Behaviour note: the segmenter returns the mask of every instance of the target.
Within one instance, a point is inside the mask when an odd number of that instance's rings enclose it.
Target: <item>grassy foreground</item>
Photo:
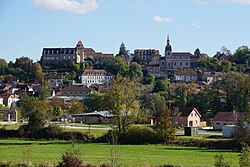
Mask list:
[[[119,164],[122,166],[151,166],[167,164],[171,164],[185,166],[213,166],[214,160],[214,155],[219,154],[223,154],[226,160],[230,162],[234,166],[238,166],[239,152],[234,152],[219,150],[214,150],[204,149],[192,147],[179,147],[159,145],[119,145]],[[59,161],[61,157],[61,153],[71,148],[72,144],[70,142],[62,141],[34,141],[22,140],[19,139],[15,140],[0,140],[0,161],[10,161],[14,162],[30,160],[34,162],[51,162],[55,163]],[[88,144],[78,144],[78,147],[81,149],[83,162],[93,164],[110,163],[110,146],[106,144],[86,143]]]

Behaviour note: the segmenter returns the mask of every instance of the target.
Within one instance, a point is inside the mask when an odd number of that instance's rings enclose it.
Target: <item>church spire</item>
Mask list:
[[[170,45],[170,42],[169,35],[168,33],[167,40],[167,45]]]

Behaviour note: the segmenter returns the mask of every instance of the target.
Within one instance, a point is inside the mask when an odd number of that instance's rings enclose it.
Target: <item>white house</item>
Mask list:
[[[185,81],[187,82],[196,81],[198,80],[198,76],[196,71],[194,70],[189,69],[187,70],[178,70],[174,72],[174,80],[179,81]]]
[[[103,84],[107,83],[112,79],[112,75],[107,72],[104,70],[98,70],[86,69],[80,77],[80,79],[81,83],[89,87],[90,86],[93,84]]]

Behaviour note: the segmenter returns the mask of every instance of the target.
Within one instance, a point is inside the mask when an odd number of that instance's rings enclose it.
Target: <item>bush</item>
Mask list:
[[[102,136],[96,139],[95,142],[107,142],[111,141],[111,139],[114,133],[116,133],[118,136],[118,143],[125,144],[154,144],[163,142],[163,138],[158,135],[152,128],[139,126],[134,125],[130,125],[126,130],[126,133],[124,134],[118,134],[118,132],[115,132],[111,130]]]
[[[224,157],[221,153],[220,155],[216,155],[214,156],[215,162],[214,163],[214,167],[230,167],[231,166],[227,161],[226,163]]]
[[[73,145],[72,149],[62,154],[62,162],[58,162],[60,163],[56,166],[59,167],[83,167],[83,164],[81,158],[81,153],[79,148],[77,148]]]
[[[125,144],[153,144],[162,142],[164,139],[159,136],[153,129],[147,127],[139,126],[129,126],[126,131],[125,135],[124,136],[120,136],[121,142]]]
[[[49,125],[49,126],[38,130],[34,132],[33,137],[33,138],[38,139],[48,139],[46,140],[53,139],[58,139],[63,133],[63,129],[57,125]]]
[[[94,137],[88,133],[76,132],[64,132],[60,135],[59,139],[62,140],[74,140],[84,142],[89,142],[94,141]]]
[[[1,128],[0,133],[0,137],[3,138],[14,138],[18,137],[18,130],[2,130]]]

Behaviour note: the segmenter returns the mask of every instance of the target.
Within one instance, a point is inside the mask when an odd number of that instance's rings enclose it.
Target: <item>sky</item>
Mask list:
[[[224,46],[233,52],[239,47],[243,45],[250,46],[250,0],[0,0],[0,57],[7,61],[13,61],[22,56],[26,56],[37,62],[40,58],[43,47],[75,47],[78,40],[82,41],[85,47],[90,47],[97,51],[116,54],[119,50],[121,44],[123,41],[131,54],[136,49],[158,49],[163,56],[167,35],[169,35],[173,51],[188,51],[193,53],[196,48],[199,48],[201,52],[212,56]]]

